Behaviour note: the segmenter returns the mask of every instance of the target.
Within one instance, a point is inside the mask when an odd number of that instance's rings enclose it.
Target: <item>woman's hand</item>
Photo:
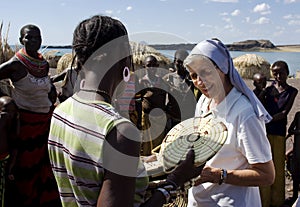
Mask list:
[[[207,166],[205,166],[202,171],[201,174],[201,176],[196,180],[194,185],[196,186],[202,183],[209,182],[214,183],[218,183],[220,182],[221,174],[221,169],[219,168],[214,168]]]

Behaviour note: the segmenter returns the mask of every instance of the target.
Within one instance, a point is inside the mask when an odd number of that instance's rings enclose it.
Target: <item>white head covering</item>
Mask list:
[[[188,64],[189,59],[193,57],[193,55],[201,55],[205,56],[213,61],[223,73],[228,75],[230,79],[231,84],[239,91],[245,95],[250,101],[258,117],[263,119],[266,123],[271,122],[272,118],[255,95],[252,90],[250,90],[235,68],[231,57],[229,52],[226,47],[221,41],[215,39],[213,40],[206,40],[199,43],[194,47],[189,56],[185,59],[185,64]]]

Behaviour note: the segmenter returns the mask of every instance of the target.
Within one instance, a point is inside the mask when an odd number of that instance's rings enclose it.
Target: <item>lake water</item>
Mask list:
[[[300,52],[250,52],[234,51],[230,51],[230,53],[233,58],[246,54],[256,54],[263,57],[264,58],[269,62],[272,64],[274,62],[278,60],[282,60],[288,63],[291,76],[296,74],[296,71],[300,71]],[[175,54],[175,50],[157,50],[160,52],[172,60],[173,60],[174,54]],[[62,53],[71,53],[71,49],[64,49],[60,48],[56,50],[58,50]],[[55,50],[55,48],[50,48],[52,49],[47,49],[43,52],[47,52],[49,50]]]
[[[252,52],[234,51],[230,51],[230,53],[232,57],[233,58],[246,54],[256,54],[262,57],[267,60],[270,64],[274,63],[275,61],[282,60],[286,62],[287,62],[290,71],[290,75],[295,75],[296,73],[296,71],[300,71],[300,52]],[[161,53],[172,59],[173,59],[173,55],[174,57],[175,50],[160,50]]]

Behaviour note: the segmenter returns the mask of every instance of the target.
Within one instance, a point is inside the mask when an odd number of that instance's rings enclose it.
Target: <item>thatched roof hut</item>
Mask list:
[[[67,68],[71,68],[72,61],[74,57],[75,56],[71,53],[65,53],[59,60],[57,64],[57,68],[56,69],[57,74],[59,74]],[[74,64],[73,67],[76,67]],[[74,63],[75,65],[75,62]]]
[[[138,69],[142,67],[145,59],[148,55],[153,55],[158,60],[160,67],[165,68],[163,67],[168,68],[168,67],[171,63],[170,59],[155,49],[147,45],[134,42],[130,42],[131,50],[132,48],[133,57],[133,61],[136,69]]]
[[[168,68],[171,63],[171,60],[167,57],[155,49],[149,46],[142,44],[141,44],[134,42],[130,42],[130,44],[133,56],[133,62],[136,70],[143,67],[143,63],[145,59],[148,55],[152,55],[156,57],[160,65],[160,67],[164,68]],[[71,67],[71,63],[72,61],[73,55],[69,53],[65,53],[58,61],[57,66],[57,72],[58,74],[64,70],[66,68]]]
[[[260,56],[255,54],[246,54],[237,57],[233,59],[234,66],[235,66],[242,78],[248,79],[252,79],[254,74],[256,73],[260,73],[264,74],[267,78],[268,79],[270,79],[271,76],[270,71],[270,64],[267,60]]]
[[[63,53],[61,51],[57,50],[51,50],[47,51],[47,52],[43,54],[44,58],[48,61],[50,69],[51,68],[56,68],[57,66],[57,64],[60,58],[62,57]]]

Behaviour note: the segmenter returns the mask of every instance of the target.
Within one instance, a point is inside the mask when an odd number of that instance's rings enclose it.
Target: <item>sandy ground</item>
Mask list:
[[[300,45],[291,45],[287,46],[276,46],[279,50],[281,52],[300,52]]]
[[[253,51],[262,52],[300,52],[300,45],[280,45],[276,46],[276,49],[265,48],[267,49],[261,48],[249,49],[248,51],[255,52]],[[247,50],[242,50],[246,52]]]

